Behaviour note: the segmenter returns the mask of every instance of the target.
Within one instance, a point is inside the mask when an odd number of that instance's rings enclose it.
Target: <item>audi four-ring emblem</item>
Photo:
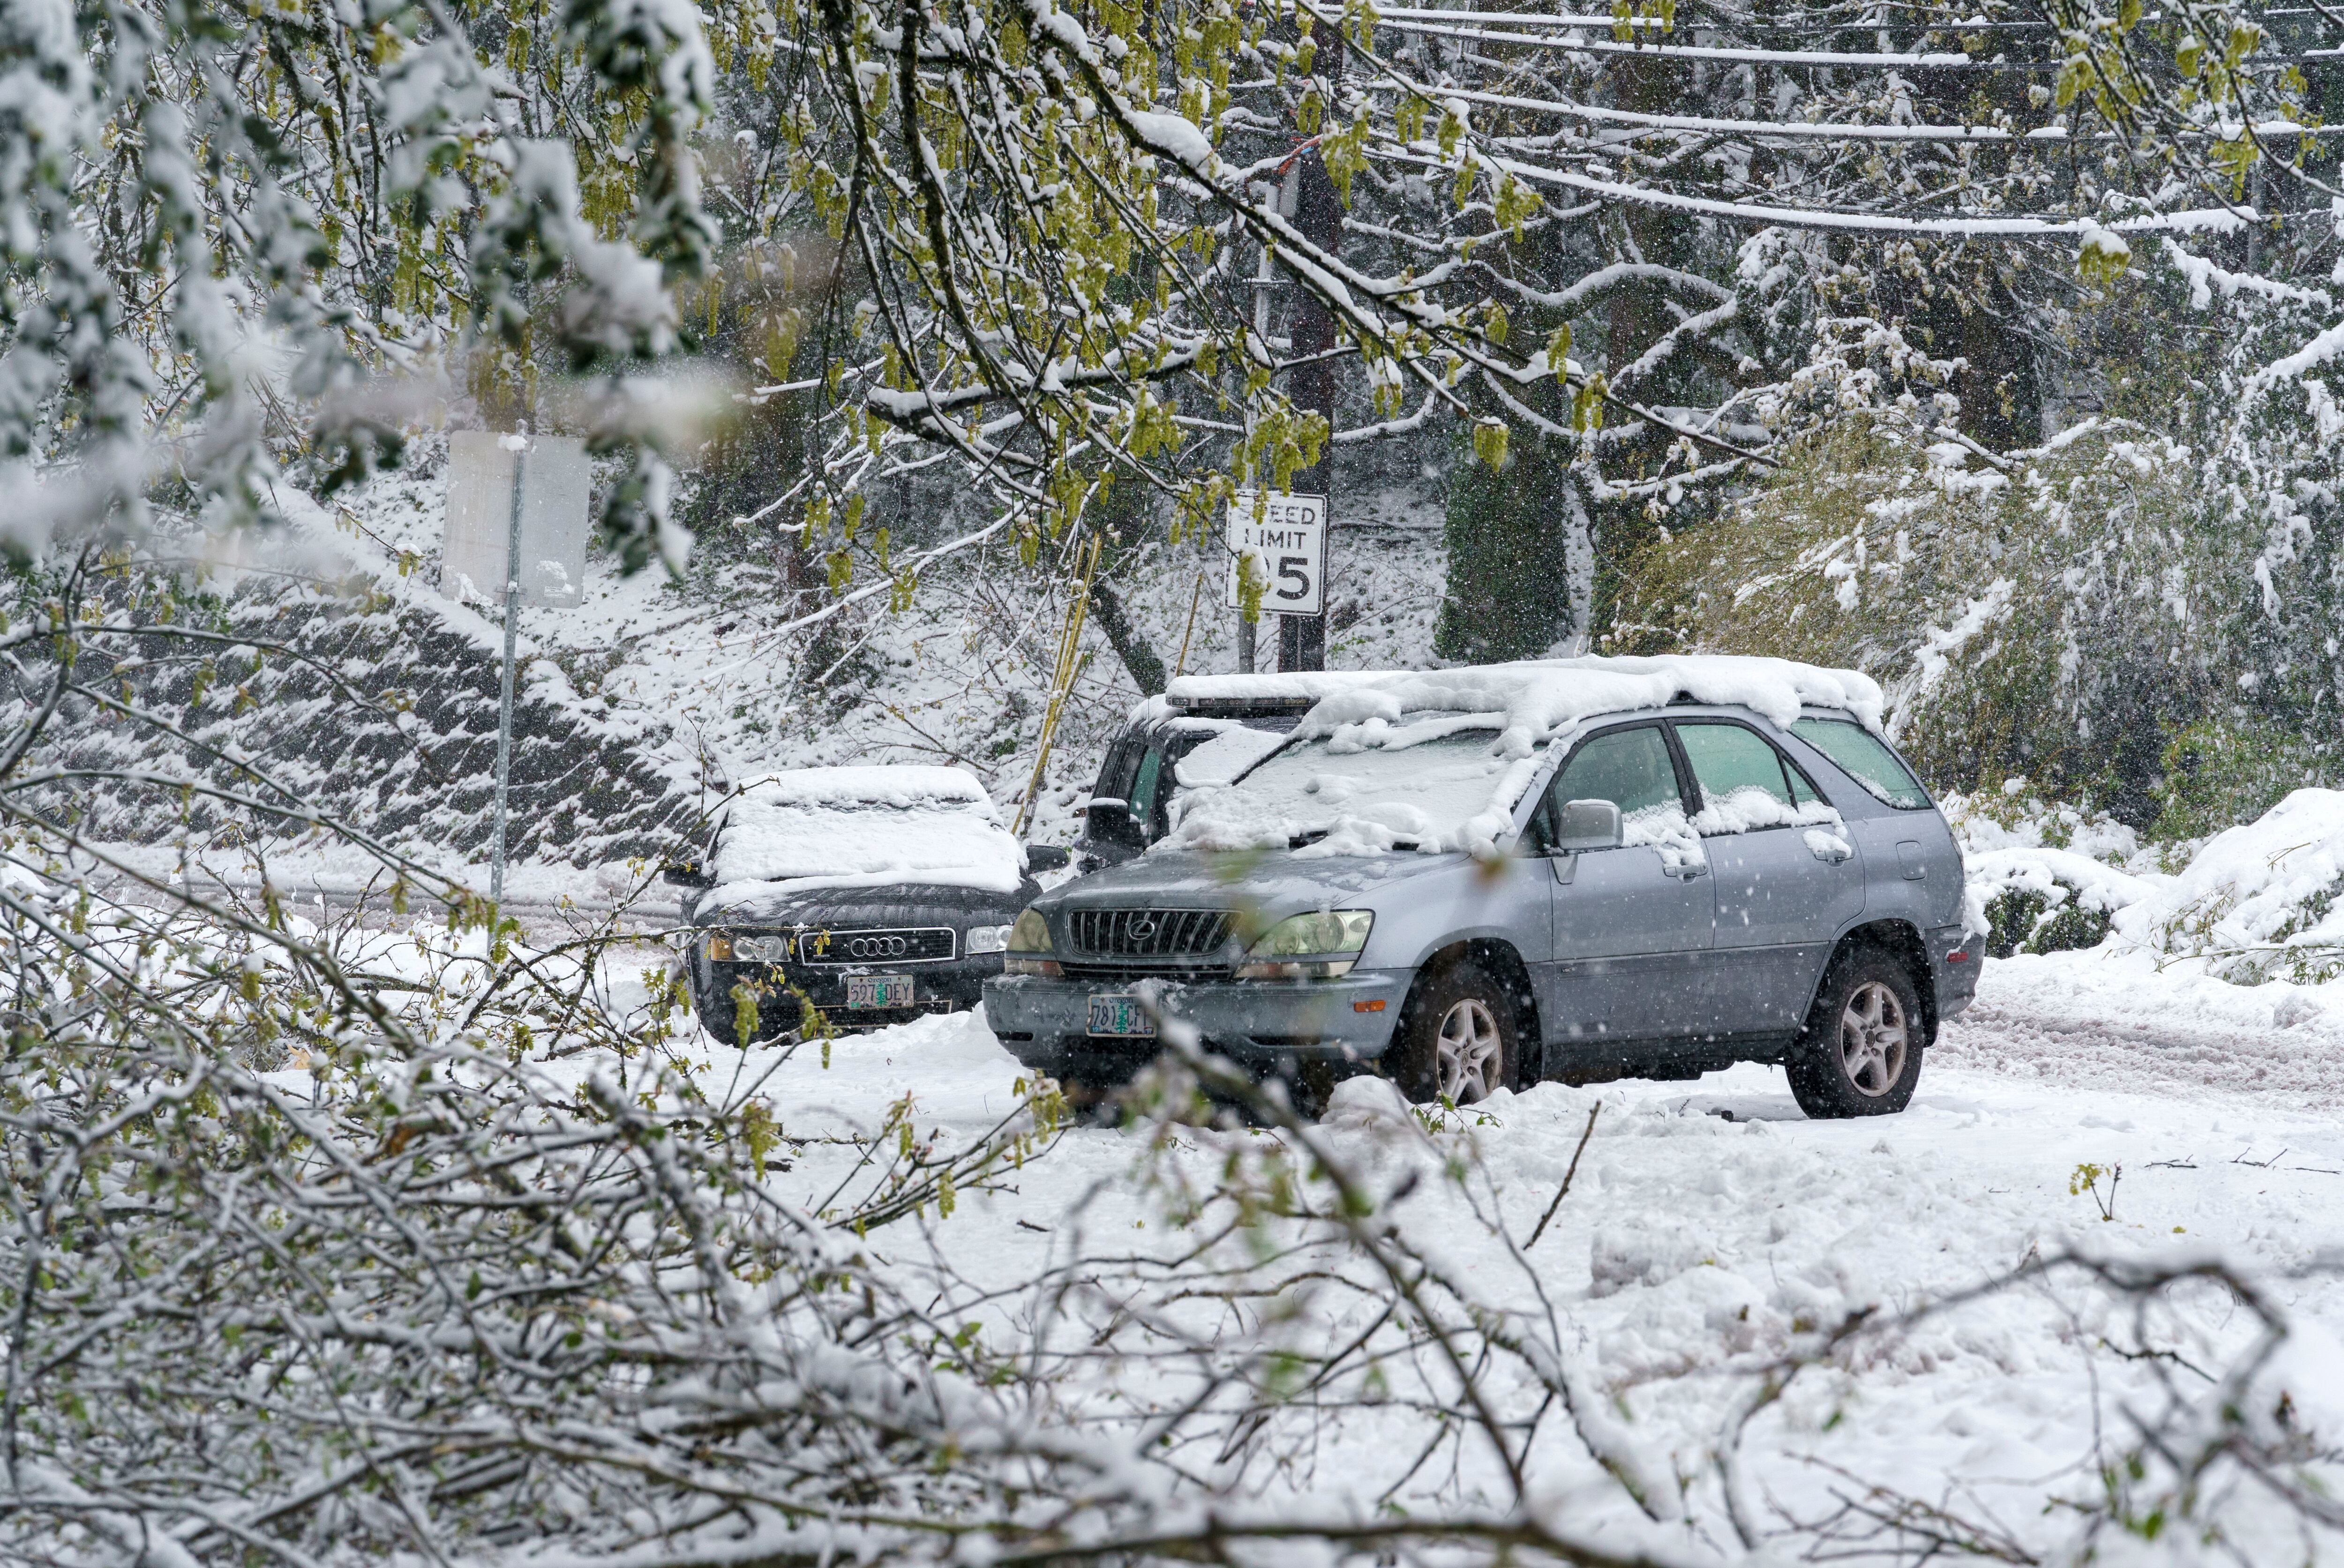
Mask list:
[[[876,959],[900,957],[910,952],[910,945],[905,937],[899,936],[853,936],[843,943],[848,956],[854,959]]]

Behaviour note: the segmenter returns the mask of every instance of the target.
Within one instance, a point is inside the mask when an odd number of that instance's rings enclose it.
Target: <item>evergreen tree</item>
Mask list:
[[[1570,450],[1560,441],[1532,438],[1512,444],[1500,465],[1460,460],[1452,470],[1444,530],[1449,556],[1448,583],[1435,635],[1435,650],[1445,658],[1477,663],[1537,656],[1583,630],[1591,573],[1586,513],[1569,470]]]

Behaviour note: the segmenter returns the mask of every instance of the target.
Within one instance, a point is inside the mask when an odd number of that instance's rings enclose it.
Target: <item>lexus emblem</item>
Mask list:
[[[1132,936],[1137,938],[1144,939],[1150,937],[1157,932],[1157,922],[1152,916],[1143,916],[1133,923],[1130,928]]]

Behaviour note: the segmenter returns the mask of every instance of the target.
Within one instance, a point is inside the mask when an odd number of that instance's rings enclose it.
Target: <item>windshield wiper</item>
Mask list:
[[[1288,848],[1298,848],[1328,838],[1329,830],[1322,828],[1288,835]],[[1420,841],[1405,838],[1396,838],[1390,847],[1396,851],[1413,852],[1420,848]]]

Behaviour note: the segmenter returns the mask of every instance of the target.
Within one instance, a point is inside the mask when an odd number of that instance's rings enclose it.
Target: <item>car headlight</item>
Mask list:
[[[715,962],[760,963],[773,965],[785,963],[791,956],[791,939],[784,936],[748,936],[711,934],[707,938],[707,958]]]
[[[1007,949],[1015,926],[1010,925],[971,926],[965,933],[964,951],[968,956],[1003,953]]]
[[[1252,945],[1234,973],[1241,979],[1335,978],[1349,973],[1357,962],[1373,925],[1372,912],[1359,910],[1307,912],[1278,922]]]
[[[1035,909],[1025,910],[1008,931],[1005,949],[1005,974],[1061,978],[1064,971],[1052,956],[1054,950],[1045,918]]]

